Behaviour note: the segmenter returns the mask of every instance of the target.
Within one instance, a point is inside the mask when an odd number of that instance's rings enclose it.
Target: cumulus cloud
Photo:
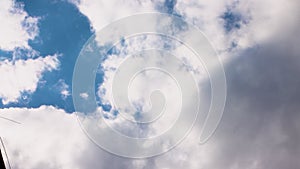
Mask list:
[[[188,21],[196,25],[207,37],[211,42],[221,57],[225,61],[230,59],[234,56],[238,56],[242,52],[247,49],[258,46],[263,43],[269,42],[275,36],[281,36],[282,33],[290,31],[290,29],[298,25],[294,22],[299,16],[299,12],[297,12],[297,7],[299,4],[297,0],[281,1],[264,1],[254,0],[238,1],[234,0],[222,1],[212,1],[208,2],[204,0],[197,1],[176,1],[175,10]]]
[[[57,69],[59,65],[58,57],[57,55],[39,56],[39,52],[32,49],[29,43],[30,40],[34,40],[39,33],[38,24],[38,18],[29,16],[27,12],[23,9],[23,5],[21,2],[17,2],[13,0],[4,0],[0,2],[0,20],[1,24],[0,31],[0,50],[5,51],[10,53],[10,58],[0,56],[2,58],[0,62],[0,75],[1,73],[0,82],[1,80],[0,97],[4,105],[13,102],[18,102],[18,100],[23,93],[33,93],[36,89],[41,78],[44,72]],[[69,94],[67,90],[62,90],[63,97],[67,97]]]
[[[0,80],[1,81],[0,96],[3,104],[7,104],[11,102],[17,102],[19,97],[22,95],[22,92],[26,92],[31,93],[35,91],[40,80],[44,72],[51,71],[57,69],[59,65],[58,57],[57,55],[49,56],[44,57],[40,57],[35,59],[20,60],[16,60],[12,61],[6,60],[0,62],[0,75],[1,73]]]
[[[148,12],[167,12],[179,15],[199,28],[207,37],[213,45],[223,60],[231,58],[244,50],[258,45],[267,41],[271,38],[290,30],[285,25],[290,25],[289,27],[297,26],[293,20],[299,16],[297,7],[298,3],[297,0],[292,0],[286,1],[282,0],[274,2],[270,0],[262,2],[258,0],[248,1],[249,0],[243,1],[229,0],[223,1],[212,1],[208,2],[204,0],[190,1],[183,1],[179,0],[175,1],[164,1],[160,0],[156,1],[139,1],[135,0],[131,1],[109,1],[109,2],[90,0],[83,0],[79,1],[72,1],[84,15],[88,17],[94,30],[98,31],[105,26],[112,22],[124,17],[139,13]],[[165,10],[168,6],[172,10]],[[112,9],[119,9],[117,10],[110,10]],[[266,29],[270,27],[273,29]]]
[[[105,168],[160,168],[167,167],[166,164],[162,164],[162,161],[157,161],[159,158],[144,160],[131,160],[126,158],[122,158],[111,154],[104,151],[91,142],[81,129],[75,114],[68,114],[64,111],[50,106],[40,106],[42,107],[29,109],[27,108],[8,108],[0,110],[0,115],[19,122],[22,124],[17,124],[6,120],[0,119],[0,131],[12,168],[17,168],[28,169],[37,168],[52,169],[57,168],[72,169]],[[192,149],[191,144],[185,144],[186,153],[181,150],[171,151],[170,156],[162,157],[166,159],[177,157],[177,162],[184,163],[187,159],[187,150]],[[116,140],[110,140],[113,142]]]
[[[178,169],[183,168],[198,169],[205,168],[220,169],[226,168],[265,169],[298,168],[300,152],[298,144],[300,140],[299,111],[299,88],[300,82],[298,76],[300,72],[298,38],[299,31],[296,26],[300,25],[296,8],[299,4],[292,0],[287,1],[254,1],[241,5],[245,2],[231,1],[220,2],[184,1],[176,1],[175,10],[202,29],[219,51],[231,52],[232,44],[239,50],[239,57],[232,60],[225,65],[228,87],[228,100],[223,118],[219,127],[213,138],[203,145],[198,145],[199,131],[197,127],[191,133],[179,146],[167,153],[157,157],[147,159],[135,160],[118,157],[101,150],[92,143],[81,130],[74,114],[67,114],[62,110],[45,106],[35,109],[10,108],[0,110],[0,115],[21,122],[21,126],[1,119],[0,128],[1,135],[4,139],[13,168],[83,168],[143,168],[147,169],[164,168]],[[106,6],[123,8],[122,3],[125,3],[123,13],[118,14],[115,10],[101,10],[106,5],[100,1],[83,0],[76,3],[81,11],[88,16],[94,29],[98,29],[113,20],[135,12],[134,9],[147,2],[139,1],[130,3],[124,1],[113,3],[107,2]],[[55,69],[58,63],[49,57],[50,62],[44,62],[42,58],[11,62],[5,60],[1,66],[14,73],[18,68],[33,62],[44,69],[33,68],[31,75],[35,85],[43,74],[37,72]],[[104,77],[110,78],[111,68],[120,62],[117,56],[112,56],[112,60],[107,60],[103,64],[107,71]],[[14,88],[32,91],[37,87],[25,87],[13,81]],[[124,42],[131,47],[125,49],[129,50],[137,49],[138,42],[130,41]],[[13,100],[20,96],[20,91],[12,95],[6,94],[7,100]],[[110,100],[109,95],[99,92],[104,102]],[[258,48],[246,51],[242,50],[253,46],[258,44]],[[80,97],[87,98],[88,93],[82,93]],[[124,130],[130,131],[130,127],[123,126]],[[149,9],[153,10],[155,5],[149,5]],[[103,84],[99,89],[108,87]],[[289,16],[288,12],[295,13]],[[159,42],[153,44],[160,46]],[[101,17],[107,18],[101,21]],[[0,92],[6,93],[6,89]],[[197,125],[203,124],[200,121]]]
[[[33,40],[38,34],[38,28],[37,24],[38,22],[38,18],[32,17],[27,14],[23,9],[22,3],[14,1],[15,0],[2,0],[0,3],[0,20],[1,24],[0,31],[0,48],[1,50],[12,51],[17,48],[22,48],[29,49],[31,48],[28,43],[29,40]]]
[[[81,153],[86,145],[87,140],[85,136],[81,131],[74,114],[67,114],[65,111],[51,107],[43,106],[37,109],[17,108],[0,109],[0,115],[20,122],[22,124],[16,124],[9,121],[1,120],[0,127],[1,125],[1,137],[3,138],[4,142],[12,168],[22,168],[26,169],[41,168],[49,169],[60,168],[80,168],[76,161],[83,155]]]
[[[116,0],[108,1],[80,0],[81,1],[74,0],[70,0],[71,2],[75,4],[82,13],[87,16],[91,23],[92,28],[96,31],[100,30],[103,27],[115,20],[131,15],[135,13],[147,12],[151,12],[155,11],[156,3],[163,2],[160,0],[151,1],[145,0],[138,0],[128,1],[124,0],[120,1]],[[113,9],[118,9],[116,10]]]
[[[202,145],[198,144],[199,131],[195,130],[178,146],[165,154],[153,158],[136,160],[116,156],[102,150],[93,144],[81,130],[76,118],[75,114],[68,114],[64,111],[50,106],[44,106],[35,109],[19,108],[9,108],[0,110],[0,115],[22,123],[16,124],[6,120],[0,119],[0,132],[5,144],[12,167],[25,169],[40,168],[50,169],[55,168],[76,168],[80,169],[97,168],[143,168],[150,169],[163,168],[178,169],[182,168],[199,169],[211,168],[215,169],[228,168],[265,169],[296,168],[300,165],[297,158],[300,153],[298,144],[300,137],[299,133],[300,127],[298,123],[299,116],[298,93],[294,92],[299,84],[299,80],[283,77],[289,84],[289,88],[279,88],[278,92],[269,91],[264,88],[281,78],[277,76],[272,76],[272,72],[266,70],[263,66],[258,69],[248,66],[249,58],[243,58],[237,61],[242,67],[229,66],[226,70],[230,73],[229,78],[233,79],[229,84],[229,102],[226,108],[225,115],[217,132],[210,141]],[[277,73],[300,73],[286,66],[280,64],[280,53],[272,63],[280,67]],[[264,51],[259,51],[262,52],[249,62],[260,63],[263,57],[269,58],[271,56],[264,56]],[[289,60],[295,64],[295,56],[290,55]],[[274,87],[279,87],[281,83],[276,83]],[[257,80],[257,83],[247,82]],[[280,96],[277,100],[274,95]],[[282,99],[286,96],[291,99]],[[239,75],[244,73],[244,77]],[[262,70],[266,73],[261,74]]]
[[[21,122],[22,124],[16,124],[0,118],[0,132],[5,144],[13,168],[50,168],[78,168],[82,169],[95,168],[140,168],[151,169],[162,168],[179,169],[184,168],[197,169],[206,168],[221,169],[225,168],[266,169],[296,168],[300,166],[298,159],[300,152],[298,144],[300,140],[299,111],[299,78],[295,78],[300,73],[298,39],[294,34],[300,31],[295,29],[279,41],[267,44],[257,50],[245,52],[243,57],[236,59],[226,66],[228,89],[228,100],[223,118],[217,131],[209,141],[202,145],[198,145],[199,131],[195,130],[177,147],[163,155],[148,159],[134,160],[115,156],[100,149],[91,142],[82,131],[74,114],[67,114],[62,110],[45,106],[35,109],[10,108],[0,110],[0,115]]]
[[[160,134],[167,130],[177,119],[181,110],[188,111],[192,111],[188,107],[193,105],[193,100],[197,97],[193,97],[198,92],[202,93],[204,87],[200,84],[207,78],[204,68],[195,55],[184,46],[177,43],[171,44],[170,48],[166,49],[163,46],[170,45],[168,40],[163,37],[152,35],[134,36],[130,40],[126,40],[121,44],[117,44],[113,50],[112,54],[105,59],[100,65],[103,76],[103,82],[98,85],[98,95],[102,105],[109,105],[111,109],[104,109],[105,116],[114,119],[110,121],[116,130],[124,132],[128,135],[133,136],[138,134],[144,137],[148,137]],[[153,114],[162,113],[159,119],[149,125],[144,129],[138,124],[134,124],[126,120],[122,119],[123,115],[128,115],[127,118],[135,121],[150,118],[147,116],[156,100],[158,103],[155,108],[159,110]],[[182,105],[181,89],[187,86],[182,86],[182,77],[175,74],[185,74],[185,76],[193,75],[193,79],[189,84],[194,84],[199,87],[197,91],[190,87],[189,91],[193,96],[189,98],[185,98],[184,103],[189,103],[190,105]],[[123,86],[128,86],[128,97],[131,104],[116,104],[117,99],[113,97],[113,93],[114,89],[119,89],[123,88],[112,84],[119,84]],[[152,55],[148,58],[142,53],[141,57],[137,55],[125,57],[143,50],[149,50],[154,48],[164,50],[164,49],[176,56],[173,61],[168,55],[163,54],[156,57]],[[125,77],[130,72],[136,72],[135,76],[128,79],[123,78],[121,82],[115,76],[119,73]],[[156,91],[160,91],[162,95],[158,98],[154,99],[150,97]],[[167,72],[165,72],[156,69],[152,69],[147,63],[153,63],[151,67],[158,67]],[[124,68],[125,62],[132,63]],[[156,116],[152,115],[150,119],[154,120]],[[160,105],[165,107],[161,110],[159,109]],[[123,70],[118,69],[122,64]],[[168,72],[174,68],[175,72]],[[130,80],[130,83],[126,84],[126,80]],[[134,131],[141,131],[140,133]],[[111,86],[114,86],[113,90]]]
[[[212,168],[216,169],[221,168],[298,168],[300,164],[295,158],[299,156],[300,152],[295,143],[299,142],[299,126],[295,119],[299,119],[297,102],[299,90],[297,88],[299,81],[294,78],[299,72],[298,57],[300,52],[296,46],[300,41],[292,36],[299,34],[296,28],[300,25],[299,20],[300,15],[298,11],[299,2],[295,0],[283,1],[235,1],[231,0],[225,1],[179,1],[175,3],[173,11],[200,28],[211,42],[226,64],[227,81],[229,86],[228,101],[222,122],[213,138],[206,144],[198,147],[194,139],[189,140],[170,152],[156,158],[131,162],[142,168]],[[143,5],[136,3],[128,8],[126,2],[119,2],[128,10],[124,13],[112,13],[100,9],[105,8],[100,1],[83,0],[76,3],[80,11],[90,19],[91,26],[97,31],[107,24],[119,18],[140,12],[139,9],[143,9]],[[121,62],[122,53],[116,52],[102,64],[108,71],[104,75],[104,83],[100,86],[99,95],[106,102],[109,98],[110,93],[103,89],[111,85],[109,80],[113,69],[109,69]],[[143,49],[143,44],[148,38],[140,38],[137,43],[132,40],[125,40],[125,47],[130,50],[135,49]],[[159,1],[152,1],[146,11],[160,11]],[[161,46],[159,39],[151,46]],[[193,133],[190,138],[198,138]],[[121,5],[117,5],[117,8],[123,9]],[[234,60],[233,56],[240,56]],[[138,11],[129,10],[134,8]],[[128,43],[132,46],[127,47]]]
[[[0,131],[12,168],[22,168],[26,169],[39,168],[52,169],[56,168],[73,169],[104,168],[150,168],[153,164],[154,159],[152,160],[132,160],[113,155],[102,150],[91,142],[81,129],[76,117],[75,114],[68,114],[64,111],[50,106],[43,106],[34,109],[22,108],[9,108],[0,110],[0,115],[19,122],[22,124],[17,124],[6,120],[0,119]],[[113,142],[116,140],[110,140]]]

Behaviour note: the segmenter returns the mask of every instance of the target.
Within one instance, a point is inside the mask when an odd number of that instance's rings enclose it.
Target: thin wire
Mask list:
[[[8,157],[7,152],[4,145],[2,138],[0,136],[1,143],[3,147],[4,152],[6,157],[9,168],[10,169],[11,169],[11,167]]]
[[[0,118],[10,121],[14,123],[21,124],[20,122],[14,120],[1,116],[0,117]]]

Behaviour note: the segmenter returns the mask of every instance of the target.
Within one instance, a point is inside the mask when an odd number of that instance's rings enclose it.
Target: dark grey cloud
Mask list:
[[[272,41],[266,44],[261,45],[254,49],[250,49],[226,66],[226,70],[228,86],[228,92],[227,103],[222,121],[212,141],[218,143],[218,149],[214,158],[216,163],[211,166],[213,168],[258,168],[269,169],[292,168],[300,168],[300,162],[298,158],[300,155],[300,122],[300,87],[300,52],[299,45],[300,41],[297,36],[300,32],[290,28],[289,32],[283,32],[278,37],[274,37]]]

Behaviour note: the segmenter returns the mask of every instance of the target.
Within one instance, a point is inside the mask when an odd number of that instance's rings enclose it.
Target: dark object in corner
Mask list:
[[[3,160],[2,151],[0,148],[0,158],[1,156],[0,163],[0,167],[1,169],[5,169],[4,158]]]

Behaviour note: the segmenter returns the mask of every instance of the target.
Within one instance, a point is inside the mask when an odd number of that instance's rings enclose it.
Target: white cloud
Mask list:
[[[281,0],[275,2],[271,0],[263,1],[256,0],[250,1],[249,0],[243,1],[230,0],[218,1],[193,0],[191,1],[177,0],[174,9],[174,11],[183,16],[186,20],[195,25],[204,33],[213,45],[219,54],[224,59],[231,58],[244,50],[260,44],[270,40],[275,36],[279,36],[286,31],[289,31],[289,27],[297,26],[294,21],[299,15],[297,15],[297,0],[291,0],[287,1]],[[88,0],[74,1],[73,2],[78,7],[81,12],[89,18],[92,27],[98,32],[101,28],[118,19],[131,15],[144,12],[156,12],[160,10],[159,6],[162,6],[164,0],[154,1],[139,1],[135,0],[131,1],[116,1]],[[226,11],[231,13],[239,18],[238,21],[232,21],[230,23],[237,22],[240,28],[233,28],[229,33],[224,26],[227,22],[222,17]]]
[[[47,71],[51,71],[57,69],[59,65],[58,56],[54,55],[52,56],[47,56],[43,58],[41,57],[35,59],[19,60],[10,61],[6,60],[0,62],[0,75],[1,73],[0,79],[1,83],[0,92],[0,98],[2,98],[3,104],[7,104],[11,102],[17,102],[19,97],[22,95],[22,92],[26,92],[33,93],[36,89],[39,81],[42,77],[43,73]]]
[[[251,47],[272,41],[274,37],[278,38],[282,33],[290,31],[289,29],[296,26],[294,21],[300,15],[291,15],[291,13],[296,14],[297,12],[297,0],[291,0],[287,1],[281,0],[275,2],[271,0],[264,1],[254,0],[239,1],[233,0],[215,1],[196,0],[198,1],[177,1],[175,8],[177,12],[186,18],[189,22],[193,23],[203,31],[216,49],[219,55],[223,57],[222,59],[228,59]],[[234,28],[228,33],[224,26],[227,21],[221,18],[226,11],[231,13],[235,17],[240,18],[236,21],[232,20],[228,22],[231,24],[238,24],[240,28]],[[233,44],[236,46],[233,48]]]
[[[242,1],[228,0],[219,2],[215,1],[207,1],[203,0],[197,1],[183,1],[177,0],[174,10],[181,15],[188,21],[200,28],[211,42],[217,51],[223,59],[231,60],[233,56],[238,54],[244,50],[265,42],[275,35],[279,33],[278,30],[284,30],[285,26],[277,23],[287,23],[286,21],[280,22],[285,19],[281,15],[289,18],[284,11],[295,11],[294,6],[296,6],[293,2],[282,6],[280,2],[275,2],[262,3],[259,1]],[[142,12],[157,11],[160,9],[158,7],[163,1],[151,1],[151,3],[146,3],[138,1],[121,1],[116,2],[112,1],[105,3],[101,1],[85,0],[75,3],[81,12],[89,18],[92,26],[96,31],[101,30],[102,27],[120,18]],[[112,92],[111,93],[112,80],[116,70],[125,57],[135,52],[146,49],[151,48],[161,49],[164,45],[161,38],[152,38],[146,34],[144,37],[136,38],[136,37],[125,39],[124,46],[125,50],[111,56],[102,63],[104,70],[104,81],[99,87],[98,95],[103,103],[113,105]],[[185,58],[180,53],[183,47],[172,42],[170,44],[173,48],[182,59],[183,63],[186,62],[187,66],[192,68],[192,70],[198,70],[203,71],[199,63],[195,62],[191,54],[184,50]],[[154,81],[149,82],[149,79],[146,84],[142,85],[145,89],[140,91],[150,91],[145,86],[152,86],[156,84]],[[238,24],[238,26],[233,26],[228,31],[225,24]],[[201,79],[204,74],[200,74],[197,78],[197,82],[201,84]],[[225,12],[229,13],[229,18],[224,18]],[[272,4],[272,10],[269,10],[269,3]],[[110,8],[118,9],[113,12],[109,10]],[[128,70],[137,66],[133,64]],[[140,105],[147,106],[141,101]],[[271,26],[272,29],[264,29]],[[164,82],[160,81],[161,85]]]
[[[80,93],[80,97],[84,98],[82,99],[87,99],[89,97],[88,93]]]
[[[64,99],[66,99],[69,95],[70,97],[70,93],[67,89],[63,89],[61,92],[61,94],[63,98]]]
[[[32,169],[35,168],[52,169],[56,168],[71,169],[105,168],[141,168],[145,167],[156,168],[170,167],[170,164],[165,161],[169,159],[173,159],[174,165],[182,163],[191,162],[187,158],[196,152],[199,149],[189,143],[183,144],[183,147],[168,153],[168,155],[159,156],[153,160],[132,160],[123,158],[119,158],[102,150],[91,142],[81,129],[76,117],[75,114],[68,114],[64,111],[50,106],[42,106],[38,108],[12,108],[0,109],[0,115],[7,118],[20,122],[22,124],[17,124],[0,118],[0,135],[3,139],[12,168]],[[204,161],[209,158],[210,153],[207,152],[206,159],[194,161],[197,162]],[[158,167],[151,167],[151,161],[155,162]],[[206,149],[201,150],[206,151]]]
[[[59,80],[55,85],[55,86],[60,93],[62,98],[65,99],[71,95],[69,89],[69,85],[66,84],[65,80],[61,79],[59,79]]]
[[[0,128],[1,137],[3,138],[12,168],[22,168],[26,169],[41,168],[49,169],[53,168],[76,169],[80,168],[77,163],[78,157],[82,156],[81,152],[88,142],[88,139],[80,129],[74,114],[67,114],[62,110],[51,107],[43,106],[36,109],[16,108],[0,109],[0,115],[20,122],[22,124],[17,124],[7,121],[1,119]]]
[[[151,12],[155,11],[155,6],[157,2],[163,2],[160,0],[151,1],[145,0],[134,0],[130,1],[124,0],[112,0],[108,1],[102,0],[80,0],[79,2],[75,0],[69,0],[72,2],[77,6],[82,13],[86,15],[92,24],[91,25],[94,30],[99,30],[103,27],[115,20],[137,13],[142,12]]]
[[[22,92],[33,93],[36,89],[40,79],[42,78],[42,74],[46,71],[51,71],[58,68],[59,63],[57,55],[40,57],[38,51],[33,50],[29,44],[29,41],[34,39],[39,33],[38,26],[38,18],[29,16],[27,12],[23,9],[23,5],[21,2],[17,2],[13,0],[1,0],[0,5],[0,20],[1,24],[0,29],[0,50],[8,51],[12,52],[11,56],[11,60],[4,58],[0,63],[0,82],[1,80],[0,96],[3,104],[7,104],[11,102],[17,102],[19,97],[24,93]],[[60,92],[66,98],[69,94],[65,88]],[[36,57],[35,59],[31,59],[32,55]],[[30,58],[26,60],[22,60],[22,58]]]
[[[16,48],[23,48],[30,49],[32,48],[28,45],[28,41],[33,39],[37,36],[38,32],[37,21],[38,23],[38,18],[32,17],[27,14],[23,9],[22,4],[13,0],[1,0],[0,3],[0,24],[1,22],[0,31],[0,48],[1,50],[12,51]]]
[[[80,128],[75,114],[68,114],[64,111],[50,106],[42,106],[38,108],[14,108],[0,109],[0,116],[8,118],[22,123],[18,124],[0,118],[0,132],[7,150],[8,156],[13,168],[32,169],[36,168],[51,169],[61,168],[66,169],[74,169],[105,168],[117,169],[122,168],[127,169],[140,168],[159,169],[163,168],[174,169],[180,169],[184,168],[195,169],[200,169],[211,168],[215,169],[224,168],[244,168],[248,169],[267,168],[276,168],[275,164],[279,164],[280,168],[287,166],[294,168],[300,164],[296,157],[299,153],[297,146],[299,124],[297,120],[300,116],[296,113],[286,119],[285,115],[280,112],[281,110],[270,112],[268,116],[262,119],[258,114],[261,114],[263,110],[253,110],[253,108],[248,106],[250,100],[241,103],[239,96],[233,98],[234,103],[228,112],[228,116],[223,120],[219,130],[211,140],[203,145],[198,145],[199,130],[193,130],[185,140],[178,146],[165,154],[153,158],[136,160],[118,157],[102,150],[91,142]],[[291,113],[297,110],[294,104],[291,109],[284,109]],[[240,114],[245,111],[249,112],[246,116]],[[129,127],[124,130],[131,130]],[[117,143],[117,140],[110,141]],[[201,125],[201,123],[196,123],[196,125]]]
[[[152,35],[137,36],[130,39],[126,39],[122,45],[116,45],[116,54],[111,55],[100,64],[103,69],[103,77],[104,81],[99,85],[98,94],[102,103],[112,105],[112,109],[107,114],[109,117],[116,110],[124,114],[124,110],[132,110],[128,114],[130,115],[129,119],[133,120],[137,117],[147,115],[151,104],[154,104],[155,100],[150,100],[150,95],[156,90],[160,91],[164,98],[158,100],[165,99],[164,110],[158,110],[163,114],[159,119],[149,125],[145,134],[148,137],[160,134],[167,130],[177,119],[180,112],[183,110],[189,111],[191,109],[184,107],[188,105],[182,105],[181,90],[184,86],[179,86],[178,82],[182,82],[183,78],[179,77],[175,78],[174,74],[169,74],[156,69],[150,69],[147,71],[141,72],[131,79],[130,83],[127,84],[125,78],[121,82],[117,80],[113,84],[119,84],[123,86],[128,86],[128,97],[131,104],[116,107],[116,98],[113,98],[113,90],[120,89],[122,87],[116,87],[112,89],[114,77],[118,72],[126,73],[137,70],[140,66],[141,61],[147,63],[151,61],[156,63],[154,67],[160,67],[161,69],[166,71],[175,67],[178,74],[185,72],[185,75],[193,74],[194,79],[190,84],[196,83],[199,87],[200,94],[203,86],[199,85],[207,78],[204,68],[195,55],[184,46],[178,43],[168,44],[170,42],[163,37]],[[141,58],[133,56],[125,57],[139,51],[152,49],[154,48],[163,50],[164,45],[171,45],[167,51],[178,57],[170,60],[169,56],[161,57]],[[117,131],[123,131],[132,136],[137,133],[132,131],[138,131],[140,126],[131,123],[123,119],[121,115],[117,118],[113,117],[111,122]],[[121,71],[118,67],[128,60],[131,60],[131,65],[127,67],[125,71]],[[186,103],[192,103],[195,98],[194,97],[184,99],[192,99]],[[188,92],[193,93],[198,93],[191,88]],[[136,114],[139,109],[141,114]],[[127,126],[129,130],[124,130]],[[171,62],[176,60],[179,62]],[[151,119],[155,119],[154,115]]]

